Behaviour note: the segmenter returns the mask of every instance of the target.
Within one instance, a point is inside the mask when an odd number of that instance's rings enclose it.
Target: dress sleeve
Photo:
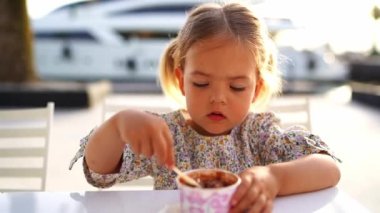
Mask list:
[[[318,136],[311,133],[301,126],[294,126],[284,130],[279,127],[280,120],[276,117],[274,113],[266,113],[263,117],[259,134],[260,146],[260,157],[263,165],[274,163],[284,162],[294,160],[306,155],[318,153],[328,155],[339,162],[342,162],[333,153],[325,142]]]
[[[101,188],[105,188],[113,186],[116,183],[125,182],[149,175],[152,173],[152,168],[150,160],[144,157],[140,156],[136,156],[132,151],[128,145],[126,145],[123,155],[120,169],[118,173],[106,174],[100,174],[95,172],[88,168],[84,155],[85,149],[89,139],[95,129],[93,129],[89,134],[80,141],[80,147],[70,164],[69,169],[71,170],[73,166],[79,159],[83,157],[83,168],[86,180],[90,184],[96,187]]]

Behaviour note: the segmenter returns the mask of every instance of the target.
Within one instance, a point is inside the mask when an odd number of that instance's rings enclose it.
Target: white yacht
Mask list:
[[[32,27],[35,37],[35,57],[37,69],[42,79],[89,81],[103,79],[126,81],[156,81],[158,73],[158,67],[159,59],[170,38],[173,38],[184,23],[186,18],[186,12],[199,3],[208,0],[130,0],[118,1],[81,1],[63,6],[44,17],[32,21]],[[280,65],[284,73],[285,78],[293,80],[343,80],[346,75],[342,67],[331,72],[331,61],[326,61],[325,52],[303,51],[296,50],[290,46],[278,46],[282,59]],[[285,30],[295,28],[290,19],[284,19],[265,17],[269,31],[274,34],[278,34]]]

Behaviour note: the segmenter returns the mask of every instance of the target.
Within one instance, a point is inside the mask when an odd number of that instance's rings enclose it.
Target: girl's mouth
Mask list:
[[[214,121],[218,121],[222,120],[226,118],[222,113],[218,112],[213,112],[207,115],[207,116],[210,120]]]

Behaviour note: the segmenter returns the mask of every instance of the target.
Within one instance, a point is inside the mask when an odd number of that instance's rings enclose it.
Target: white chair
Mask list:
[[[49,102],[46,107],[42,107],[15,109],[0,109],[0,192],[9,191],[45,191],[46,185],[47,163],[49,143],[50,142],[54,108],[54,102]]]
[[[311,131],[312,126],[311,125],[310,106],[310,102],[309,97],[303,96],[297,96],[293,97],[289,97],[274,99],[268,106],[267,111],[271,111],[276,113],[281,120],[280,127],[286,128],[291,126],[298,125],[302,126]]]

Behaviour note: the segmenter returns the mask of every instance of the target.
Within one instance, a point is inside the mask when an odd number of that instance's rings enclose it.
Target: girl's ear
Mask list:
[[[184,88],[184,79],[183,70],[181,68],[177,67],[175,70],[175,74],[179,85],[179,87],[181,91],[182,95],[185,95]]]
[[[252,104],[260,94],[262,92],[263,86],[263,82],[262,78],[258,78],[256,84],[254,97],[252,99]]]

